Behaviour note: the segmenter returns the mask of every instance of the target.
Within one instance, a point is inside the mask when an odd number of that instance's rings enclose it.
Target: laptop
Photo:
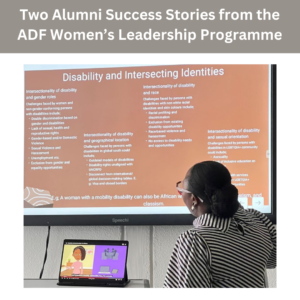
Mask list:
[[[68,239],[64,241],[62,252],[62,256],[59,273],[59,280],[58,285],[77,286],[125,287],[129,282],[127,275],[127,270],[126,266],[127,262],[128,247],[129,243],[128,241],[122,241],[78,240],[70,240]]]

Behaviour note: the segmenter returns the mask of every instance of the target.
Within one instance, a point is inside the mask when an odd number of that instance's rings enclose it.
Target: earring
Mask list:
[[[194,210],[196,204],[194,202],[193,205],[192,204],[191,210]]]

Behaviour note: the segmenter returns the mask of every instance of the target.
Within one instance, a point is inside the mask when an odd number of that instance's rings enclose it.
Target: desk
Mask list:
[[[57,285],[58,279],[24,279],[24,288],[70,288],[69,286],[59,286]],[[129,283],[125,288],[150,288],[150,285],[148,280],[144,279],[131,279]],[[92,287],[86,286],[79,286],[82,288],[90,288]],[[80,287],[76,287],[72,286],[71,288],[79,288]]]

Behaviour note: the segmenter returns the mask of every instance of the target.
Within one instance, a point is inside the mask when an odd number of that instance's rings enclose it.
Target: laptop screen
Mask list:
[[[66,240],[64,244],[60,272],[60,279],[64,280],[67,279],[97,279],[124,280],[127,256],[128,242],[124,241],[113,241],[109,242],[99,241],[86,241],[82,242]]]

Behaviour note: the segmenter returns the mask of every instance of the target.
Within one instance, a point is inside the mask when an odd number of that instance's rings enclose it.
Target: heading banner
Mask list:
[[[113,1],[89,0],[83,1],[75,0],[71,1],[61,0],[44,1],[38,0],[2,0],[0,4],[0,21],[1,53],[177,53],[300,53],[300,44],[298,30],[300,24],[299,20],[300,0],[261,0],[243,1],[239,0],[189,1],[174,1],[170,0],[158,1],[143,1],[133,0]]]

